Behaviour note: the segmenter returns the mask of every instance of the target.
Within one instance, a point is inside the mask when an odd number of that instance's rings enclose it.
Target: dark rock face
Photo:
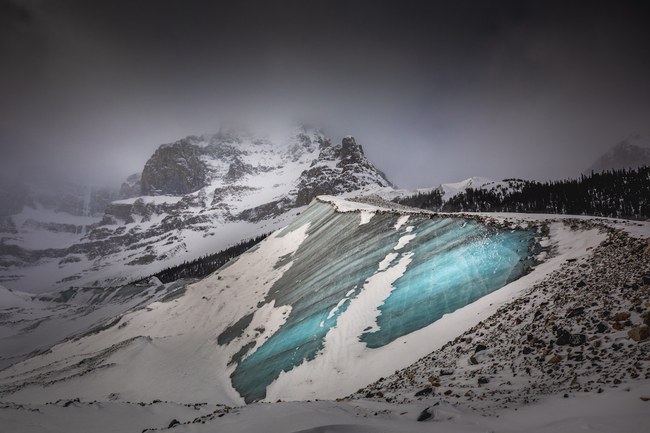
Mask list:
[[[141,173],[136,173],[129,176],[121,185],[119,195],[121,199],[125,199],[138,196],[140,195],[142,189],[141,182]]]
[[[383,186],[392,186],[384,174],[370,163],[364,155],[362,147],[356,143],[353,137],[345,137],[340,145],[332,145],[328,139],[320,142],[320,153],[318,159],[313,162],[310,169],[303,171],[298,182],[298,189],[295,202],[295,206],[307,205],[314,198],[319,195],[334,195],[362,188],[362,187],[375,184]],[[337,161],[336,168],[332,168],[330,161]]]
[[[362,147],[356,143],[354,138],[349,136],[342,139],[341,150],[340,155],[342,162],[346,164],[355,163],[363,163],[365,159]]]
[[[142,173],[141,182],[141,194],[146,195],[173,194],[180,195],[193,192],[207,185],[207,167],[201,159],[205,149],[193,143],[197,138],[189,137],[171,144],[159,147],[151,158],[146,163]]]
[[[254,169],[252,165],[244,163],[239,158],[235,157],[229,167],[229,169],[225,177],[229,181],[233,182],[241,179],[246,175],[254,173]]]
[[[418,423],[419,422],[425,421],[433,417],[433,415],[429,410],[429,408],[425,408],[419,415],[417,419]]]
[[[279,215],[293,207],[290,200],[286,199],[274,201],[254,208],[247,209],[239,214],[236,219],[238,219],[253,222],[257,222],[269,217]]]

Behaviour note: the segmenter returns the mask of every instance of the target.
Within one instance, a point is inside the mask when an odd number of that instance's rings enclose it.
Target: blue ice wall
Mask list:
[[[291,305],[292,310],[285,324],[263,344],[238,363],[231,377],[233,386],[249,402],[265,398],[267,386],[277,378],[281,371],[287,371],[307,360],[313,359],[322,348],[325,335],[336,323],[338,317],[363,288],[365,281],[379,271],[379,263],[390,253],[413,254],[412,260],[404,274],[393,285],[394,289],[380,309],[377,331],[365,333],[358,337],[370,348],[381,347],[402,336],[433,323],[443,315],[462,307],[516,279],[526,271],[530,249],[534,242],[534,232],[522,230],[501,230],[469,219],[413,216],[397,231],[394,227],[400,214],[377,214],[367,224],[361,225],[359,213],[336,213],[330,205],[314,201],[280,236],[309,222],[308,236],[293,256],[293,265],[271,288],[265,301],[281,305]],[[399,250],[393,249],[404,235],[416,235],[409,243]],[[332,311],[341,300],[345,300],[336,311]],[[280,258],[278,266],[288,259]],[[397,263],[399,256],[391,264]]]

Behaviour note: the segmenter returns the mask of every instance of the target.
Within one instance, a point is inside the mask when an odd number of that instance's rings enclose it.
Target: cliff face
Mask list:
[[[357,144],[353,137],[345,137],[340,145],[332,145],[328,140],[321,148],[318,158],[309,169],[302,172],[298,182],[299,187],[296,199],[296,206],[306,205],[315,197],[319,195],[336,195],[374,185],[392,186],[383,173],[379,170],[366,158],[361,145]]]
[[[199,140],[195,137],[188,137],[172,144],[160,146],[146,163],[143,170],[141,180],[141,195],[155,195],[166,194],[179,195],[191,193],[207,185],[208,180],[206,164],[201,159],[205,152],[203,148],[195,143]]]

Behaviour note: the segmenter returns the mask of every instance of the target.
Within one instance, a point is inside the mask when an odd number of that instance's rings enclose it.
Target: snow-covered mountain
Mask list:
[[[650,147],[648,147],[648,140],[644,139],[640,136],[634,136],[622,141],[613,147],[594,162],[585,173],[595,172],[597,173],[602,171],[614,169],[623,169],[636,168],[642,166],[650,166]]]
[[[377,195],[387,200],[393,200],[420,194],[426,194],[437,193],[440,197],[441,204],[448,201],[452,198],[463,193],[469,189],[479,189],[492,192],[500,196],[504,196],[510,193],[521,191],[526,181],[519,179],[506,179],[499,181],[484,177],[475,176],[457,182],[443,183],[437,186],[428,188],[419,188],[414,190],[402,189],[383,190],[377,191]]]
[[[26,250],[56,248],[64,248],[80,240],[91,225],[99,222],[108,203],[121,197],[119,192],[106,188],[88,186],[50,175],[32,176],[29,181],[17,179],[0,178],[0,252],[2,265],[13,264],[11,249],[7,245],[15,246]]]
[[[385,176],[367,160],[361,146],[351,137],[345,137],[340,144],[333,144],[321,131],[300,127],[273,138],[242,130],[226,130],[213,135],[191,136],[170,144],[161,145],[146,163],[141,175],[133,175],[122,186],[120,194],[127,197],[140,189],[140,195],[106,204],[103,216],[98,222],[93,211],[82,215],[84,220],[75,225],[74,236],[48,244],[41,232],[35,234],[33,243],[24,241],[32,233],[3,235],[0,254],[3,264],[0,277],[6,286],[30,292],[93,284],[117,286],[144,277],[162,269],[222,249],[243,239],[272,231],[285,224],[317,195],[366,192],[391,186]],[[8,225],[27,227],[24,213],[7,217]],[[72,221],[72,217],[67,215],[61,220]]]
[[[520,190],[524,184],[524,180],[514,179],[507,179],[499,181],[483,177],[472,177],[461,181],[453,183],[442,183],[437,189],[441,192],[442,198],[445,201],[455,196],[464,192],[468,189],[480,189],[499,193],[502,195],[514,192]]]

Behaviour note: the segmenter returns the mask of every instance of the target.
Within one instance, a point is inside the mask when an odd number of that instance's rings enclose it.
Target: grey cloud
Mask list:
[[[335,139],[353,133],[375,163],[398,185],[412,188],[474,176],[544,178],[577,175],[608,147],[633,133],[649,135],[650,99],[649,7],[643,2],[535,2],[531,1],[461,2],[316,1],[312,2],[102,1],[92,2],[71,0],[51,1],[0,2],[0,9],[12,11],[3,15],[0,50],[4,67],[0,74],[0,143],[5,167],[49,166],[100,182],[118,180],[139,169],[157,145],[190,134],[216,131],[222,121],[242,117],[251,122],[270,123],[299,118],[324,127]]]

